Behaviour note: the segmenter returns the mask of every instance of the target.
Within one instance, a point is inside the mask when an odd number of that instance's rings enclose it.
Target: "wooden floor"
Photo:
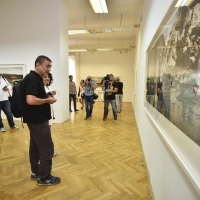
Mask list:
[[[6,120],[4,120],[4,124],[7,131],[4,133],[0,132],[0,200],[11,200],[15,199],[26,200],[32,199],[45,200],[116,200],[149,200],[153,199],[151,193],[146,166],[143,158],[143,154],[131,103],[124,103],[122,112],[118,116],[118,120],[113,120],[111,108],[106,122],[102,120],[103,112],[103,102],[96,102],[94,106],[93,116],[87,120],[84,120],[85,115],[85,111],[81,110],[76,113],[70,113],[71,119],[62,124],[52,124],[52,135],[55,146],[55,150],[61,154],[53,158],[52,175],[61,177],[61,183],[55,186],[37,186],[35,181],[30,180],[30,170],[28,150],[29,146],[29,132],[26,126],[22,128],[20,121],[15,122],[21,128],[18,130],[10,130]]]

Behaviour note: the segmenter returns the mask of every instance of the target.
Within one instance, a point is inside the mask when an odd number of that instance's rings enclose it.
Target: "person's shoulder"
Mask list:
[[[114,87],[118,87],[118,86],[117,82],[114,82],[113,85]]]

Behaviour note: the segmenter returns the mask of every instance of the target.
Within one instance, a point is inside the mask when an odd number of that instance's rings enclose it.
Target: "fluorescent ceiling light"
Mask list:
[[[178,1],[175,6],[176,7],[180,7],[181,5],[181,7],[186,5],[187,4],[189,0],[178,0]]]
[[[105,49],[101,48],[103,49],[98,48],[97,51],[112,51],[115,50],[110,48],[109,50],[109,48]]]
[[[88,50],[86,49],[70,49],[67,51],[72,52],[84,52]]]
[[[108,10],[107,5],[105,0],[90,0],[90,2],[92,6],[95,13],[108,13]]]
[[[89,32],[86,30],[68,30],[68,34],[70,35],[77,34],[84,34]]]
[[[128,26],[124,27],[104,27],[103,30],[105,32],[120,32],[129,31],[133,31],[134,27],[133,29],[133,26]]]

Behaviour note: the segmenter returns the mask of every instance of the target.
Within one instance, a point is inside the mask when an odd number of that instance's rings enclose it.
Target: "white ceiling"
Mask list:
[[[138,26],[140,22],[140,12],[142,0],[106,0],[108,8],[108,14],[95,14],[89,1],[90,0],[68,0],[69,24],[68,23],[69,30],[78,29],[91,29],[98,34],[86,33],[88,34],[83,34],[69,35],[69,49],[80,49],[84,48],[92,51],[98,48],[104,49],[105,48],[110,48],[114,49],[116,48],[120,49],[129,48],[133,48],[136,42],[135,40],[135,36],[138,32]],[[102,33],[98,33],[102,27],[135,27],[130,31]]]

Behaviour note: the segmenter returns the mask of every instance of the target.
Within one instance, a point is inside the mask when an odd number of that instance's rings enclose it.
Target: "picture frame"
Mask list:
[[[25,63],[21,63],[11,64],[0,63],[0,75],[4,77],[8,80],[9,83],[13,85],[14,81],[21,80],[23,79],[26,74],[26,67]]]
[[[198,90],[200,87],[200,67],[197,65],[200,60],[200,52],[199,48],[200,42],[200,23],[199,25],[200,14],[198,10],[200,6],[199,1],[195,0],[187,6],[176,8],[174,0],[154,36],[147,50],[147,64],[145,77],[146,79],[144,91],[145,92],[144,107],[145,111],[165,143],[169,148],[198,193],[200,196],[200,163],[199,159],[200,153],[200,135],[199,131],[200,119],[199,110],[200,96]]]

